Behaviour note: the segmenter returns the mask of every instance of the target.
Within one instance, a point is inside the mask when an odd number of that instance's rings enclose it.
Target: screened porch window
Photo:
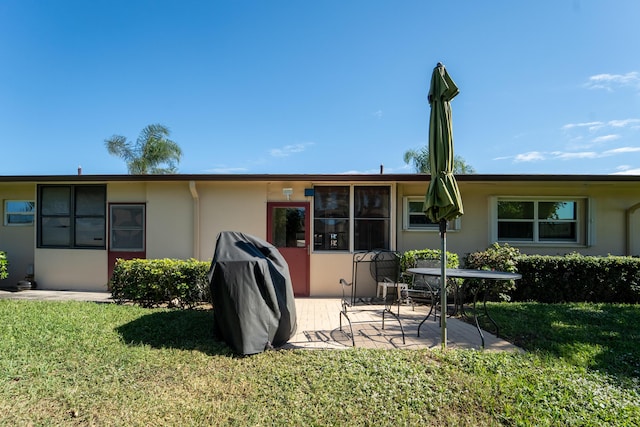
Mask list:
[[[346,186],[328,186],[326,187],[316,187],[314,193],[314,249],[319,250],[349,250],[350,208],[350,187]]]
[[[322,186],[314,188],[314,250],[345,251],[350,250],[350,241],[353,240],[353,250],[390,249],[390,210],[391,190],[389,186]]]
[[[38,247],[47,248],[82,248],[105,249],[106,186],[102,185],[40,185],[38,189]]]
[[[110,204],[110,251],[135,252],[143,252],[145,249],[145,204]]]

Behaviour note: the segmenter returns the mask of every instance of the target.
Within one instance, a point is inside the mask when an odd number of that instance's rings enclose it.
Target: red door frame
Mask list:
[[[311,226],[310,221],[310,202],[267,202],[267,241],[273,244],[272,233],[273,209],[286,207],[299,208],[304,208],[305,212],[305,248],[278,248],[281,253],[289,265],[290,273],[296,268],[302,268],[296,263],[289,263],[287,256],[289,252],[298,251],[299,255],[304,251],[304,271],[301,275],[305,281],[304,286],[294,284],[294,292],[296,296],[307,297],[310,293],[310,237],[311,235],[310,230]],[[298,277],[298,270],[294,276]],[[292,281],[294,275],[292,272]]]

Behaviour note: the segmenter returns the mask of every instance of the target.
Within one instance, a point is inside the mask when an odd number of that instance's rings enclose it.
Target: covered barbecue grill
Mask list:
[[[296,313],[294,295],[288,265],[277,249],[271,244],[256,237],[238,232],[229,231],[220,233],[217,239],[215,251],[208,277],[210,286],[214,313],[215,333],[231,347],[234,352],[245,355],[259,353],[269,348],[283,345],[294,335],[296,328]]]

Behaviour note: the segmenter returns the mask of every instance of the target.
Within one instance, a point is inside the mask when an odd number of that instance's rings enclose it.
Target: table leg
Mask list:
[[[421,322],[418,327],[417,337],[420,337],[420,329],[421,327],[424,323],[430,316],[433,311],[434,319],[435,320],[437,320],[437,305],[438,301],[436,297],[437,293],[434,291],[430,291],[431,295],[431,300],[430,309],[428,313],[425,317]],[[442,309],[441,311],[441,316],[442,314]]]
[[[477,301],[478,291],[476,291],[475,293],[474,291],[473,307],[474,321],[481,338],[481,345],[484,350],[485,347],[485,341],[483,333],[478,321],[478,314],[476,305]]]
[[[474,294],[473,308],[474,314],[474,320],[478,331],[481,337],[482,344],[482,348],[486,347],[485,346],[485,341],[483,333],[481,328],[479,324],[478,318],[477,301],[478,293],[482,292],[483,300],[483,315],[487,317],[494,326],[496,331],[496,336],[499,336],[499,327],[496,321],[492,318],[488,312],[486,302],[487,304],[487,290],[484,281],[482,281],[478,289]]]
[[[499,327],[496,321],[492,318],[488,312],[486,305],[486,291],[485,294],[483,301],[484,308],[484,312],[485,316],[489,319],[494,326],[496,331],[496,335],[498,338],[499,334]]]

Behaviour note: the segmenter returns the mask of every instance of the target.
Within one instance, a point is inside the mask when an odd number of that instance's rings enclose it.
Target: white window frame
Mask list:
[[[33,200],[20,200],[8,199],[4,201],[4,225],[7,226],[14,227],[33,226],[35,219],[36,208]],[[9,203],[33,203],[33,208],[31,212],[13,211],[9,210]],[[31,216],[31,221],[29,222],[11,223],[9,219],[10,216]]]
[[[410,203],[424,203],[424,196],[405,196],[403,199],[403,224],[402,228],[404,231],[417,232],[429,232],[427,233],[439,232],[439,224],[428,224],[424,226],[412,226],[410,222],[410,211],[409,207]],[[447,227],[447,231],[458,232],[461,228],[461,218],[459,217],[452,221],[448,221]]]
[[[566,196],[528,196],[524,197],[514,196],[496,196],[491,198],[490,207],[490,214],[491,228],[490,238],[491,242],[507,243],[519,246],[558,247],[588,247],[591,243],[591,233],[592,235],[590,213],[592,212],[590,199],[586,197]],[[562,240],[540,240],[538,225],[540,221],[545,221],[537,218],[538,206],[538,202],[575,202],[576,206],[576,238],[574,241]],[[502,201],[517,202],[534,202],[534,217],[529,221],[533,222],[533,238],[530,240],[520,240],[498,239],[498,202]],[[522,221],[529,222],[527,219]]]

